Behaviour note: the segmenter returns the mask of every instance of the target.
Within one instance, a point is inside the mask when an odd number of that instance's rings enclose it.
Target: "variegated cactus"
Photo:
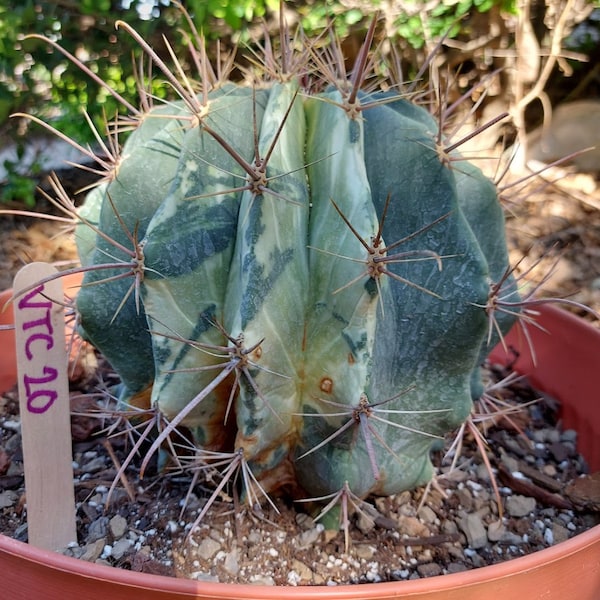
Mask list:
[[[444,435],[464,422],[472,408],[471,389],[489,346],[490,285],[502,279],[507,290],[514,293],[514,281],[508,277],[503,215],[492,183],[475,167],[446,146],[431,114],[396,92],[362,90],[368,47],[366,42],[349,81],[333,76],[333,70],[315,51],[291,62],[284,46],[287,68],[267,65],[265,79],[258,84],[206,83],[198,96],[158,63],[182,99],[136,115],[139,124],[126,143],[112,177],[89,194],[79,237],[82,262],[89,270],[77,301],[82,333],[104,353],[123,380],[123,401],[136,406],[155,407],[170,425],[154,444],[163,442],[171,427],[189,428],[199,453],[236,453],[266,493],[284,488],[296,496],[325,497],[345,488],[360,499],[372,494],[392,494],[427,482],[433,476],[429,453]],[[314,60],[329,86],[301,86]],[[505,330],[513,320],[508,314],[498,327]]]

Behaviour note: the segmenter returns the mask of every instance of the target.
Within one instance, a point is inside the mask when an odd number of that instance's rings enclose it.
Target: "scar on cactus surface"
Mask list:
[[[229,81],[230,59],[211,67],[202,40],[191,21],[190,52],[200,80],[192,80],[174,54],[170,68],[128,24],[117,25],[139,42],[148,62],[177,97],[156,105],[140,69],[140,106],[133,106],[102,82],[130,113],[108,125],[102,156],[83,149],[96,161],[101,179],[78,211],[54,178],[55,201],[74,220],[84,282],[75,302],[80,334],[104,354],[121,378],[119,401],[135,415],[154,414],[142,437],[152,437],[144,463],[162,448],[169,448],[174,463],[183,469],[192,453],[194,465],[224,465],[225,481],[241,472],[249,502],[280,491],[296,498],[354,498],[393,494],[428,482],[433,474],[430,455],[448,433],[466,422],[481,387],[479,367],[489,350],[519,316],[518,289],[508,264],[503,215],[494,184],[456,151],[459,144],[445,140],[437,119],[414,101],[416,85],[378,85],[385,60],[372,48],[377,23],[374,19],[351,72],[346,73],[338,44],[291,35],[282,21],[280,40],[266,40],[252,56],[244,83]],[[514,300],[510,307],[499,311],[489,298],[491,293]],[[118,138],[123,129],[132,130],[121,149]],[[50,42],[97,80],[83,64]]]

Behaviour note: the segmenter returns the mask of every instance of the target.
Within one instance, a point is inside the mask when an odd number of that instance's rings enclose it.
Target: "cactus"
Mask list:
[[[99,234],[79,236],[82,262],[88,270],[77,300],[81,333],[104,353],[123,380],[122,402],[155,408],[168,425],[152,446],[157,449],[174,427],[187,428],[199,454],[226,453],[240,457],[265,494],[282,490],[296,497],[326,497],[345,489],[358,498],[396,493],[427,482],[433,476],[430,454],[444,436],[466,420],[472,409],[471,389],[477,389],[480,364],[498,334],[490,325],[490,286],[508,271],[503,215],[492,183],[453,149],[446,147],[436,119],[401,93],[364,88],[372,26],[350,79],[339,75],[316,48],[293,57],[285,39],[278,67],[267,45],[263,79],[251,85],[206,79],[201,93],[195,95],[140,41],[181,98],[135,115],[140,124],[125,144],[112,177],[90,193],[85,207],[87,222],[97,222]],[[302,85],[316,70],[324,74],[324,85]],[[510,327],[514,314],[494,320],[500,333]],[[514,291],[514,279],[505,277],[505,289]]]

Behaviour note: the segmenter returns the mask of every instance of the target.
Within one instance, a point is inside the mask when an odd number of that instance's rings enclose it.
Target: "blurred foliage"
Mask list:
[[[600,0],[594,0],[594,6],[599,7],[594,9],[586,20],[576,26],[565,41],[565,46],[567,49],[585,53],[593,57],[597,57],[600,53]]]
[[[181,13],[169,0],[9,0],[0,6],[0,130],[11,112],[25,111],[50,121],[60,130],[80,141],[90,141],[92,137],[80,114],[82,109],[86,109],[100,127],[105,116],[111,118],[118,109],[117,103],[105,90],[94,84],[62,55],[42,40],[25,36],[31,34],[46,35],[83,61],[93,71],[127,99],[133,99],[137,93],[131,57],[140,54],[134,41],[126,35],[115,31],[115,22],[120,19],[132,24],[153,46],[164,53],[162,35],[180,27],[187,28]],[[247,39],[250,24],[277,12],[278,0],[188,0],[183,3],[193,18],[196,27],[204,32],[208,39]],[[503,9],[514,10],[514,0],[444,0],[423,16],[424,0],[407,0],[402,3],[410,9],[406,17],[400,17],[396,23],[398,33],[417,49],[422,45],[425,35],[435,37],[450,30],[451,35],[458,34],[460,18],[473,9],[484,12],[494,5],[500,5]],[[345,36],[351,28],[364,22],[380,4],[379,0],[366,3],[348,3],[341,0],[306,0],[299,2],[288,2],[289,7],[297,11],[303,28],[309,33],[320,30],[333,20],[340,36]],[[183,38],[175,39],[168,35],[177,52],[183,48]],[[157,83],[153,91],[159,98],[167,92]]]
[[[46,36],[75,56],[125,98],[135,104],[137,95],[134,67],[141,53],[135,41],[124,32],[115,30],[115,22],[122,20],[131,24],[166,61],[171,62],[163,40],[165,34],[178,56],[189,59],[182,30],[189,31],[189,26],[179,8],[170,0],[0,0],[0,139],[8,141],[12,137],[21,140],[28,127],[27,121],[7,118],[13,112],[27,112],[49,122],[56,128],[81,143],[93,142],[93,135],[81,113],[86,110],[102,134],[106,120],[112,120],[121,107],[111,95],[44,40],[28,36],[32,34]],[[486,27],[488,12],[494,10],[506,19],[517,12],[517,0],[396,0],[390,3],[383,0],[287,0],[288,15],[292,14],[307,34],[316,34],[332,23],[341,39],[357,32],[359,37],[376,10],[384,10],[386,33],[400,38],[396,45],[403,53],[403,65],[416,70],[428,44],[444,35],[465,42],[481,34],[481,26]],[[181,0],[198,30],[203,32],[212,48],[219,42],[227,49],[238,43],[248,43],[259,31],[258,25],[265,19],[273,29],[277,27],[279,0]],[[586,52],[598,47],[598,12],[590,20],[573,32],[566,44],[568,48]],[[10,163],[4,164],[5,178],[11,188],[0,190],[0,201],[8,195],[11,199],[27,191],[18,169],[19,157],[12,157]],[[170,92],[158,76],[152,83],[152,93],[162,99]],[[600,6],[600,0],[590,0],[593,6]]]
[[[43,35],[59,43],[64,49],[84,62],[89,68],[129,101],[136,96],[136,85],[131,58],[140,54],[137,44],[128,36],[115,30],[115,21],[126,20],[146,39],[164,53],[162,35],[184,25],[182,13],[174,6],[163,0],[160,5],[140,0],[132,2],[115,0],[9,0],[8,5],[0,5],[0,127],[11,112],[26,111],[53,123],[55,127],[78,140],[92,138],[80,114],[85,108],[99,126],[105,114],[110,118],[118,108],[117,103],[104,89],[90,82],[88,77],[68,61],[66,57],[43,40],[26,36],[32,34]],[[209,37],[229,35],[256,19],[264,16],[268,8],[275,9],[278,0],[207,0],[190,0],[186,5],[199,29],[203,29]],[[159,98],[165,94],[158,83],[153,90]],[[173,41],[176,50],[183,48],[182,37]]]
[[[408,10],[400,15],[395,22],[395,27],[399,36],[406,40],[414,48],[421,48],[427,39],[440,39],[443,35],[453,39],[462,32],[468,35],[468,31],[464,31],[464,18],[473,12],[486,13],[495,7],[507,14],[515,14],[517,9],[517,0],[443,0],[436,4],[431,5],[431,9],[424,13],[420,8],[426,3],[420,0],[409,0],[405,3],[407,7],[413,5],[416,10]]]
[[[0,123],[13,111],[27,111],[53,123],[58,129],[79,140],[89,136],[80,113],[84,107],[99,124],[103,114],[113,115],[117,109],[116,102],[107,92],[94,84],[59,52],[53,49],[43,40],[26,36],[33,34],[43,35],[59,43],[65,50],[81,59],[91,70],[129,99],[135,95],[136,88],[129,56],[134,53],[135,43],[126,36],[115,34],[115,22],[120,19],[130,22],[147,38],[151,39],[178,22],[169,13],[175,10],[165,8],[163,19],[141,19],[134,5],[127,9],[109,0],[55,0],[51,1],[15,0],[0,8]]]
[[[16,160],[4,160],[3,165],[6,173],[4,183],[0,187],[0,202],[21,202],[26,206],[30,208],[35,207],[35,194],[37,183],[36,176],[40,174],[40,170],[39,163],[35,162],[25,174],[19,169],[20,161],[24,153],[24,146],[20,142],[17,146]]]

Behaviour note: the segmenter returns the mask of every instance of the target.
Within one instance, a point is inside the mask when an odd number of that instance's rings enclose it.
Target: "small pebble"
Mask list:
[[[297,513],[295,517],[296,523],[304,529],[308,530],[315,527],[315,522],[313,518],[309,515],[305,513]]]
[[[223,563],[223,568],[232,576],[237,576],[240,568],[239,563],[239,551],[235,548],[227,554]]]
[[[552,526],[552,532],[554,540],[554,543],[560,543],[569,539],[569,532],[568,528],[561,525],[555,522]]]
[[[88,543],[93,542],[101,538],[107,537],[108,532],[109,520],[107,516],[101,516],[91,522],[88,528]]]
[[[424,522],[430,524],[434,523],[437,518],[436,514],[429,506],[425,505],[419,510],[418,515],[422,520]]]
[[[549,448],[550,452],[555,460],[559,463],[566,460],[570,456],[571,452],[570,448],[564,443],[557,443],[550,444]]]
[[[213,558],[221,548],[221,544],[209,537],[203,539],[196,550],[197,555],[201,558],[205,560],[209,560]]]
[[[506,528],[504,524],[500,521],[494,521],[488,525],[487,532],[487,536],[490,542],[496,542],[502,539],[506,532]]]
[[[361,544],[356,546],[355,551],[356,557],[368,560],[372,558],[376,554],[376,549],[374,546],[366,544]]]
[[[127,520],[120,515],[116,515],[111,518],[109,524],[111,533],[114,539],[119,539],[123,537],[127,531],[128,527]]]
[[[524,517],[536,509],[536,500],[530,497],[519,495],[508,496],[506,500],[506,509],[509,515],[516,517]]]
[[[501,459],[502,463],[511,473],[518,470],[518,466],[519,464],[517,460],[511,456],[503,452]]]
[[[272,576],[258,575],[252,575],[249,579],[249,583],[253,585],[257,585],[274,586],[275,582]]]
[[[313,577],[313,573],[311,569],[304,563],[299,560],[294,559],[291,565],[292,569],[291,573],[294,573],[298,583],[302,582],[306,583],[310,583]],[[288,582],[289,580],[289,574],[288,576]]]
[[[356,521],[356,525],[361,532],[365,535],[369,533],[375,528],[375,524],[374,520],[370,516],[360,512]]]
[[[484,547],[487,543],[487,533],[480,516],[475,513],[471,513],[460,519],[459,526],[467,538],[467,541],[470,547],[474,549],[478,549]]]
[[[577,440],[578,435],[576,431],[572,429],[568,429],[563,431],[560,437],[561,440],[565,442],[570,442],[575,443]]]
[[[131,547],[133,544],[131,541],[125,538],[117,540],[113,545],[111,554],[114,559],[117,560],[121,559]]]
[[[301,583],[302,579],[300,575],[294,571],[293,570],[289,572],[288,571],[287,580],[287,584],[291,586],[296,586]]]
[[[83,464],[81,468],[82,472],[86,474],[96,473],[101,470],[105,469],[106,465],[105,457],[97,457],[90,461]]]
[[[106,545],[106,541],[105,537],[100,539],[95,541],[96,542],[89,543],[83,548],[83,552],[80,559],[90,562],[95,562],[102,554]]]
[[[190,574],[190,578],[198,581],[209,582],[219,582],[219,579],[217,575],[213,575],[202,571],[195,571]]]
[[[428,577],[437,576],[442,574],[442,570],[441,566],[436,563],[432,563],[420,564],[417,568],[418,573],[422,577]]]
[[[19,494],[11,490],[6,490],[0,493],[0,509],[8,508],[14,506],[17,502],[19,498]]]
[[[169,520],[167,524],[166,529],[167,533],[174,534],[178,531],[179,527],[179,526],[177,522],[173,520]]]
[[[20,432],[21,426],[21,425],[20,421],[5,420],[0,424],[4,429],[15,432]]]
[[[297,547],[300,549],[304,549],[309,547],[317,541],[320,535],[320,531],[316,527],[314,528],[303,532],[298,536],[296,537],[297,543]]]
[[[246,540],[249,545],[253,545],[258,544],[261,540],[261,534],[257,531],[251,531],[248,535]]]
[[[418,518],[411,516],[407,516],[401,515],[398,519],[399,530],[408,537],[429,537],[429,529]]]
[[[447,519],[442,521],[442,529],[443,533],[451,535],[458,533],[458,527],[455,521],[450,519]]]
[[[463,564],[465,563],[454,562],[450,562],[447,567],[447,571],[449,574],[453,573],[462,572],[467,570],[467,567]]]

